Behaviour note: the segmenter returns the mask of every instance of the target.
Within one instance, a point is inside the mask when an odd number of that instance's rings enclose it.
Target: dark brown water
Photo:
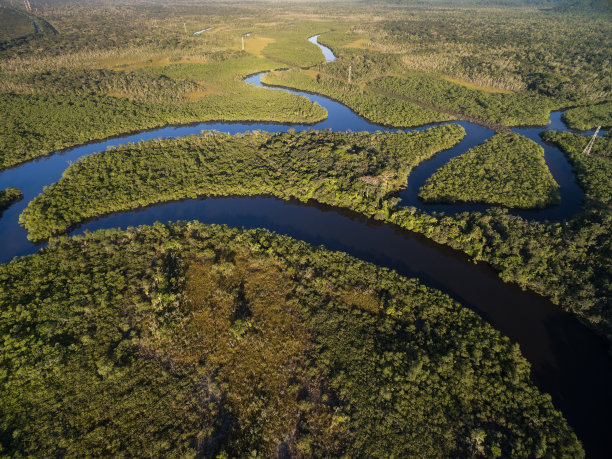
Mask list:
[[[568,314],[542,297],[502,282],[494,271],[484,263],[475,264],[462,254],[392,225],[374,222],[356,214],[325,206],[282,201],[267,197],[184,200],[106,216],[83,225],[74,232],[182,220],[198,220],[208,223],[219,223],[250,228],[264,228],[334,250],[340,250],[365,260],[394,269],[406,276],[419,278],[424,284],[442,290],[478,313],[503,334],[520,345],[522,353],[532,363],[532,378],[541,390],[550,394],[556,407],[560,409],[577,433],[591,457],[608,456],[608,437],[612,429],[610,412],[612,408],[612,361],[602,340]],[[0,188],[16,186],[23,191],[25,199],[9,208],[0,219],[0,261],[5,262],[17,256],[35,252],[41,247],[27,242],[25,230],[17,224],[18,216],[30,200],[42,191],[43,187],[58,180],[71,161],[114,145],[146,139],[178,137],[212,129],[233,133],[257,129],[276,132],[289,130],[330,129],[337,131],[381,131],[389,129],[365,121],[343,105],[321,96],[292,91],[322,105],[328,112],[328,119],[314,126],[231,123],[207,123],[194,126],[170,127],[85,145],[22,165],[0,173]],[[416,196],[419,187],[434,171],[453,157],[486,140],[494,133],[482,126],[460,121],[467,133],[465,139],[454,148],[439,154],[416,168],[410,175],[407,188],[402,194],[402,204],[449,212],[480,209],[485,206],[430,206],[422,204]],[[545,146],[547,164],[561,188],[562,205],[539,211],[521,213],[528,219],[565,219],[580,209],[583,194],[576,184],[569,165],[560,151],[541,143],[538,135],[544,128],[516,130]],[[560,112],[551,116],[551,128],[558,130],[567,130],[560,120]],[[260,75],[256,75],[247,81],[259,84]]]

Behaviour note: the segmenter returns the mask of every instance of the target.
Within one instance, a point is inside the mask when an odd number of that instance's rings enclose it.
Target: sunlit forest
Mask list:
[[[267,0],[0,0],[0,453],[2,457],[48,456],[187,457],[607,457],[611,429],[612,327],[612,4],[607,0],[293,0],[282,2]],[[228,218],[220,222],[206,206],[194,216],[193,205],[226,198]],[[413,252],[387,250],[392,241],[411,241]],[[275,202],[277,214],[265,213],[257,198]],[[143,225],[137,218],[149,212],[157,217]],[[514,317],[515,311],[526,307],[530,314]],[[394,235],[381,241],[381,227]]]
[[[419,196],[426,201],[447,202],[467,201],[497,203],[509,208],[526,208],[543,207],[560,201],[558,186],[546,165],[542,148],[532,141],[513,134],[498,134],[489,140],[457,158],[450,161],[431,176],[420,190]]]
[[[1,331],[5,343],[4,358],[12,361],[12,371],[3,377],[2,422],[4,450],[28,454],[105,455],[123,454],[152,456],[168,454],[217,456],[278,455],[336,456],[341,454],[444,456],[476,453],[498,456],[514,453],[527,457],[544,451],[557,455],[581,456],[581,446],[547,396],[538,392],[529,379],[529,367],[516,348],[475,315],[438,292],[356,259],[260,231],[246,232],[192,223],[174,226],[155,226],[127,232],[103,232],[70,241],[58,241],[43,253],[0,267],[3,288],[1,302],[12,305],[3,312]]]

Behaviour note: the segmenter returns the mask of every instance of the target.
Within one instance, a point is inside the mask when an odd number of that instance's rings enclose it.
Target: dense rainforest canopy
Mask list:
[[[557,185],[544,160],[544,150],[534,142],[515,134],[497,134],[486,142],[447,163],[430,177],[419,192],[419,197],[428,202],[482,202],[490,204],[500,204],[508,208],[536,208],[559,203],[560,199]]]
[[[454,145],[465,133],[460,126],[451,124],[414,133],[333,133],[329,131],[273,134],[258,132],[244,135],[210,134],[130,145],[84,158],[67,169],[62,178],[30,202],[20,218],[33,240],[40,240],[64,232],[85,219],[155,203],[203,195],[217,196],[270,194],[284,199],[315,200],[322,203],[345,208],[419,232],[434,240],[465,252],[476,260],[485,260],[495,267],[505,281],[513,282],[547,296],[612,339],[612,312],[608,306],[610,296],[609,247],[612,235],[612,214],[598,203],[609,198],[609,160],[599,156],[609,154],[609,137],[597,141],[593,160],[586,158],[584,167],[575,168],[577,176],[589,199],[595,186],[600,191],[585,203],[585,211],[566,223],[531,222],[500,209],[454,215],[430,214],[415,208],[401,206],[397,194],[405,185],[412,168],[438,151]],[[510,160],[520,150],[524,159],[541,166],[542,181],[549,177],[538,147],[529,140],[513,135],[502,134],[467,154],[490,155],[489,146],[511,141],[522,148],[513,152],[504,149]],[[518,188],[525,179],[519,172],[508,174],[509,182]],[[494,187],[482,199],[493,203],[499,192]],[[568,134],[584,145],[588,139],[576,134]],[[520,168],[529,165],[506,162],[504,167],[515,164]],[[554,182],[549,184],[552,192],[556,190]]]
[[[21,191],[19,189],[12,187],[0,190],[0,217],[2,211],[8,207],[14,202],[22,197]]]
[[[569,129],[612,128],[612,11],[609,0],[382,1],[324,2],[173,2],[116,0],[23,2],[0,0],[0,216],[17,216],[33,242],[51,241],[36,253],[0,266],[0,456],[184,456],[231,457],[261,456],[476,457],[583,457],[582,446],[549,396],[535,388],[521,351],[474,313],[442,293],[373,265],[262,230],[247,231],[192,222],[98,232],[70,239],[62,235],[88,219],[170,201],[201,196],[268,195],[348,209],[402,231],[414,231],[493,266],[503,280],[545,296],[612,342],[612,134],[597,138],[589,155],[582,153],[590,138],[577,132],[545,132],[541,138],[565,154],[585,195],[580,212],[561,222],[531,221],[509,212],[507,208],[537,208],[559,204],[559,190],[536,143],[509,131],[515,126],[545,126],[552,111],[560,110]],[[304,96],[245,83],[245,77],[264,71],[263,83],[323,94],[377,124],[403,129],[445,122],[417,132],[342,133],[326,131],[230,134],[211,132],[180,138],[125,144],[66,164],[59,150],[93,141],[170,125],[218,121],[314,124],[333,114]],[[421,198],[434,202],[479,202],[493,205],[489,210],[449,214],[403,205],[400,197],[413,168],[470,137],[463,119],[495,130],[493,137],[440,168],[421,188]],[[63,163],[56,176],[38,188],[28,185],[29,163],[20,182],[1,183],[23,163],[51,153]],[[329,63],[310,37],[333,49],[336,59]],[[15,217],[13,233],[27,240]]]
[[[131,145],[81,159],[65,171],[61,180],[52,185],[30,203],[20,218],[33,240],[47,239],[86,219],[116,211],[132,209],[148,204],[202,195],[217,196],[271,194],[285,199],[296,198],[306,202],[311,198],[330,205],[349,208],[371,215],[384,214],[392,193],[403,187],[412,168],[437,152],[452,147],[466,134],[462,127],[457,125],[445,125],[420,132],[402,133],[335,133],[328,131],[271,134],[262,132],[231,136],[226,134],[212,133],[160,141],[155,140]]]
[[[444,456],[518,457],[584,456],[579,443],[547,395],[540,393],[529,380],[529,366],[516,347],[475,314],[440,293],[374,265],[261,230],[245,231],[193,223],[158,225],[122,232],[109,230],[54,242],[41,252],[0,266],[0,334],[4,343],[0,356],[0,442],[4,455],[185,455],[228,456],[296,454],[309,456],[366,455],[371,457]]]

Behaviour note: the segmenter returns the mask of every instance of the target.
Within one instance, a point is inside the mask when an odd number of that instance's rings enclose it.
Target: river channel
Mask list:
[[[156,205],[133,211],[117,213],[87,222],[75,229],[73,234],[105,228],[136,226],[161,221],[191,220],[252,228],[264,228],[334,250],[340,250],[365,260],[394,269],[407,277],[416,277],[426,285],[443,291],[475,311],[502,333],[519,344],[522,352],[532,365],[532,379],[541,390],[550,394],[556,407],[561,410],[583,443],[589,457],[605,457],[609,451],[608,438],[612,428],[612,359],[608,353],[605,342],[571,316],[541,296],[521,290],[518,286],[502,282],[494,270],[484,263],[473,263],[463,254],[393,225],[376,222],[354,213],[314,203],[307,204],[264,197],[203,198]],[[22,190],[25,198],[8,209],[0,217],[0,262],[35,252],[42,246],[28,242],[25,231],[18,223],[18,216],[32,199],[47,186],[57,181],[69,164],[81,157],[126,143],[156,138],[172,138],[214,130],[235,134],[255,130],[282,132],[289,130],[330,129],[337,131],[398,131],[368,122],[340,103],[323,96],[279,88],[273,88],[304,96],[324,107],[328,113],[327,119],[314,125],[287,125],[260,123],[204,123],[190,126],[168,127],[110,139],[73,148],[0,172],[0,189],[13,186]],[[562,122],[560,112],[554,112],[547,127],[513,129],[543,146],[547,163],[560,188],[562,204],[541,210],[513,212],[529,219],[542,220],[560,220],[569,218],[581,209],[583,195],[563,154],[556,148],[542,142],[538,134],[546,129],[569,130]],[[427,211],[443,211],[450,214],[467,210],[485,210],[485,205],[426,205],[417,198],[418,190],[429,176],[450,159],[487,140],[495,133],[481,125],[460,121],[467,134],[458,145],[422,163],[411,172],[399,205],[412,205]],[[318,44],[316,35],[309,40],[321,48],[327,60],[336,59],[330,49]],[[259,73],[245,80],[262,87]]]

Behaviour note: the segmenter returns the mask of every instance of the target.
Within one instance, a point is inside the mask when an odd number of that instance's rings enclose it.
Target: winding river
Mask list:
[[[523,291],[515,285],[503,283],[493,269],[483,263],[473,263],[463,254],[429,240],[422,236],[391,225],[372,221],[352,212],[316,204],[306,204],[267,197],[192,198],[114,214],[84,223],[73,234],[105,228],[136,226],[160,221],[193,220],[253,228],[264,228],[334,250],[340,250],[365,260],[394,269],[406,276],[419,278],[424,284],[443,291],[478,313],[503,334],[520,345],[522,353],[532,363],[532,378],[541,390],[550,394],[556,407],[561,410],[583,443],[590,457],[605,457],[609,451],[608,438],[612,428],[610,412],[612,405],[612,359],[607,352],[605,342],[571,316],[539,295]],[[14,257],[36,252],[41,246],[27,242],[25,230],[18,225],[18,217],[27,204],[47,186],[57,181],[70,163],[83,156],[104,150],[108,147],[155,138],[170,138],[199,133],[203,130],[216,130],[234,134],[258,129],[273,132],[289,130],[330,129],[337,131],[396,131],[368,122],[341,104],[323,96],[276,88],[303,96],[323,106],[328,111],[328,119],[314,125],[285,125],[254,123],[205,123],[192,126],[168,127],[106,140],[70,149],[0,172],[0,188],[12,186],[22,189],[25,198],[8,209],[0,217],[0,262],[7,262]],[[471,123],[460,121],[467,134],[459,144],[416,167],[410,175],[406,189],[401,192],[401,205],[413,205],[427,211],[442,211],[449,213],[487,208],[479,205],[426,205],[417,198],[418,189],[431,174],[450,159],[493,136],[491,129]],[[544,148],[546,161],[555,179],[559,183],[562,200],[560,205],[541,210],[515,212],[528,219],[559,220],[567,218],[580,210],[583,195],[564,156],[557,148],[544,144],[538,137],[543,128],[523,128],[513,130],[533,140]],[[548,129],[568,130],[561,120],[561,112],[552,113]],[[319,44],[316,36],[309,39],[321,48],[327,60],[335,59],[331,50]],[[262,86],[259,74],[247,78],[247,82]]]

